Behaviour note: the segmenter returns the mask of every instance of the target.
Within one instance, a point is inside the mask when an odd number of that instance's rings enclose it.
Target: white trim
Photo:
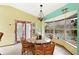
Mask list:
[[[78,47],[66,41],[65,42],[69,44],[75,48],[76,48]]]

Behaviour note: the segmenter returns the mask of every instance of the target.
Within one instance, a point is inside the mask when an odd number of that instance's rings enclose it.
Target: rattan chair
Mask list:
[[[43,47],[44,45],[44,54],[47,55],[53,55],[54,50],[55,46],[55,43],[50,44],[52,43],[48,44],[44,44]]]
[[[55,46],[55,45],[54,41],[53,43],[49,43],[41,44],[35,44],[35,55],[53,55],[54,50]]]
[[[42,44],[35,44],[35,55],[44,55],[44,49]]]
[[[22,55],[24,54],[28,54],[26,53],[30,52],[30,44],[23,38],[21,39],[22,47],[22,52],[21,50]]]

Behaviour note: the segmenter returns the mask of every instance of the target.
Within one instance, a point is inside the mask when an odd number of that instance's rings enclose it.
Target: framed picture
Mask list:
[[[1,39],[3,35],[2,31],[1,33],[0,31],[0,42],[1,40]]]

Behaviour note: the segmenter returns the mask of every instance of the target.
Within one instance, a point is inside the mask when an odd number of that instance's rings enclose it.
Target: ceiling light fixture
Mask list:
[[[41,21],[43,20],[44,16],[42,7],[43,7],[42,3],[40,6],[40,11],[38,19]]]

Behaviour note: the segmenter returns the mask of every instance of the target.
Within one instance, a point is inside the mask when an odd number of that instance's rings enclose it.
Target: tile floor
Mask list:
[[[19,43],[17,44],[12,46],[4,47],[0,47],[0,53],[3,55],[21,55],[21,43]],[[54,55],[71,55],[68,51],[63,48],[63,47],[57,45],[55,46]],[[30,54],[31,54],[31,53],[30,52]]]

